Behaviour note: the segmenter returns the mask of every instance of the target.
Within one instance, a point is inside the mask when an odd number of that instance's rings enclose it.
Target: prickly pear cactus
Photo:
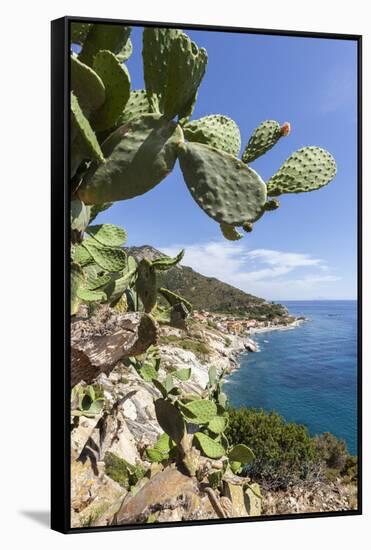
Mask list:
[[[223,223],[220,223],[220,228],[224,237],[228,240],[233,241],[240,240],[244,235],[237,231],[235,227],[231,225]]]
[[[162,112],[170,119],[177,115],[181,118],[188,116],[191,112],[197,91],[205,72],[207,63],[207,55],[206,50],[200,48],[183,32],[175,29],[145,28],[143,32],[143,54],[144,76],[146,87],[152,106]]]
[[[181,409],[183,413],[189,421],[195,424],[206,424],[210,422],[217,414],[217,408],[215,403],[206,399],[201,399],[195,400],[187,404],[183,405]]]
[[[197,120],[193,120],[187,123],[183,127],[184,135],[187,140],[193,142],[203,143],[212,147],[230,154],[236,157],[239,155],[241,144],[241,138],[239,129],[236,123],[228,117],[223,115],[208,115]]]
[[[229,461],[234,461],[239,462],[242,464],[246,464],[252,462],[255,458],[254,454],[249,447],[243,444],[238,444],[232,448],[228,454]]]
[[[82,110],[87,116],[103,105],[106,98],[106,92],[104,84],[99,75],[90,67],[81,62],[75,55],[71,55],[71,89],[77,97]]]
[[[148,99],[146,90],[142,89],[137,90],[132,90],[129,97],[124,110],[120,116],[116,124],[118,126],[125,124],[131,120],[139,117],[142,115],[147,114],[152,112],[149,100]]]
[[[156,272],[151,263],[148,259],[144,258],[139,262],[138,268],[138,274],[136,282],[136,289],[139,296],[143,304],[144,308],[146,312],[150,312],[156,304],[157,290],[157,283]]]
[[[330,153],[320,147],[309,146],[298,150],[289,157],[280,168],[277,173],[273,175],[267,183],[268,195],[275,196],[287,193],[296,193],[313,191],[326,185],[336,176],[336,164],[334,159]]]
[[[117,55],[120,62],[125,61],[130,50],[130,46],[127,46],[132,28],[121,25],[106,25],[100,24],[92,24],[85,34],[85,30],[78,32],[72,33],[80,37],[84,32],[85,38],[81,39],[82,47],[79,57],[80,61],[88,65],[92,66],[96,55],[102,50],[108,50]],[[72,26],[77,25],[81,25],[73,23]]]
[[[155,411],[158,422],[161,427],[175,443],[179,444],[183,438],[185,433],[185,425],[181,414],[177,408],[167,400],[160,398],[155,401]]]
[[[202,432],[196,432],[194,435],[194,439],[196,440],[200,447],[203,454],[210,458],[214,459],[218,459],[225,455],[225,450],[222,445]]]
[[[159,293],[166,299],[171,306],[175,306],[177,304],[182,304],[186,307],[188,312],[191,312],[193,308],[192,309],[192,304],[187,300],[179,295],[165,288],[160,288],[158,289]]]
[[[98,52],[94,58],[93,65],[93,69],[100,76],[105,88],[105,101],[98,110],[94,112],[92,119],[92,124],[97,131],[107,130],[113,127],[127,104],[130,94],[130,77],[126,68],[113,53],[107,50],[103,50]]]
[[[183,248],[179,253],[178,255],[173,258],[169,257],[164,257],[158,258],[152,261],[152,264],[156,271],[166,271],[171,268],[175,266],[183,259],[185,252]]]
[[[102,151],[106,158],[104,166],[94,165],[87,172],[78,191],[79,198],[86,204],[98,204],[106,202],[128,199],[146,193],[166,177],[173,168],[176,160],[178,143],[184,140],[181,128],[174,122],[165,120],[161,115],[149,114],[133,120],[114,131],[102,145]]]
[[[205,213],[218,222],[237,226],[254,219],[263,210],[266,199],[266,185],[255,171],[233,156],[211,148],[203,144],[193,143],[179,144],[179,156],[180,164],[187,186],[195,200]]]
[[[122,270],[126,265],[126,254],[122,248],[104,247],[97,241],[93,238],[88,238],[83,241],[82,245],[90,255],[96,264],[97,264],[103,269],[109,272],[116,272]]]
[[[73,176],[82,160],[86,159],[98,161],[96,163],[104,163],[104,156],[101,149],[95,134],[88,120],[85,116],[75,95],[71,92],[71,176]]]
[[[242,161],[248,164],[264,154],[274,146],[278,142],[280,138],[287,135],[290,131],[290,127],[287,122],[282,126],[276,121],[272,120],[268,120],[263,122],[256,128],[251,136],[242,156]]]
[[[127,235],[126,231],[122,228],[115,225],[109,224],[101,224],[97,225],[90,225],[86,228],[86,232],[92,237],[99,243],[104,246],[113,247],[120,247],[125,243],[127,239]]]

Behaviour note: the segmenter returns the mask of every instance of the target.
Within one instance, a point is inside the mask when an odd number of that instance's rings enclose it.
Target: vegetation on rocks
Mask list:
[[[290,124],[264,120],[253,132],[240,157],[241,139],[238,125],[226,115],[214,114],[192,120],[192,115],[209,56],[181,30],[151,27],[144,29],[142,50],[145,90],[132,90],[130,75],[125,63],[132,53],[129,26],[72,23],[71,38],[80,53],[71,53],[71,375],[73,410],[73,513],[84,513],[86,525],[99,521],[114,524],[260,515],[262,498],[259,486],[245,473],[251,469],[262,479],[271,463],[272,475],[284,476],[290,468],[305,477],[304,464],[316,455],[313,442],[301,427],[286,427],[276,418],[273,429],[260,417],[246,437],[237,426],[222,389],[225,372],[210,364],[206,386],[193,393],[187,389],[193,374],[192,367],[163,370],[156,345],[160,325],[185,330],[195,300],[199,308],[264,319],[287,318],[287,311],[281,306],[253,297],[211,278],[198,276],[189,268],[178,268],[185,251],[173,257],[137,256],[123,246],[128,238],[124,229],[113,224],[93,224],[96,216],[115,202],[143,195],[162,182],[178,161],[188,190],[199,208],[219,225],[222,236],[234,242],[244,236],[236,228],[251,232],[253,224],[279,207],[276,195],[313,191],[329,183],[336,174],[335,161],[327,151],[313,145],[296,151],[266,183],[250,165],[290,133]],[[206,343],[189,335],[167,341],[200,357],[210,351]],[[152,442],[135,440],[128,426],[132,423],[138,431],[148,428],[143,419],[149,420],[157,435]],[[125,393],[130,371],[135,372],[135,391]],[[112,384],[118,364],[125,384]],[[105,502],[100,502],[99,481],[104,479]],[[261,441],[268,431],[268,461]],[[95,385],[97,379],[107,385],[102,395]],[[97,507],[92,511],[91,494],[95,494]]]
[[[231,442],[235,444],[242,443],[249,445],[254,449],[255,458],[246,470],[252,478],[260,481],[266,488],[275,489],[287,489],[290,485],[310,483],[318,479],[325,479],[332,480],[340,477],[345,482],[355,481],[357,477],[356,458],[350,455],[344,441],[329,433],[325,433],[315,437],[311,437],[306,427],[299,424],[287,422],[277,412],[266,412],[262,410],[243,408],[237,409],[229,408],[229,423],[226,433]]]

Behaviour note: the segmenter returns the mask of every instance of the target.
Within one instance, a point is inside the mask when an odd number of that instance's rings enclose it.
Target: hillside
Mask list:
[[[204,276],[187,266],[177,266],[164,273],[161,277],[159,284],[181,295],[191,302],[194,309],[233,314],[256,319],[270,319],[274,317],[287,316],[287,309],[279,304],[274,304],[263,299],[247,293],[215,278]],[[164,256],[159,250],[147,245],[139,247],[129,247],[125,250],[139,260],[145,257],[151,260]]]

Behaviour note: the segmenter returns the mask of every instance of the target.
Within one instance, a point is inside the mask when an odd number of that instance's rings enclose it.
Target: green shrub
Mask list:
[[[236,409],[230,408],[229,413],[229,424],[226,433],[230,443],[234,445],[242,443],[247,445],[254,450],[255,459],[246,471],[247,474],[271,488],[285,488],[292,483],[310,478],[320,467],[320,462],[316,450],[315,442],[310,436],[306,426],[286,422],[281,416],[274,412],[267,412],[244,408]]]
[[[316,448],[319,456],[326,465],[327,468],[331,469],[342,470],[345,465],[349,455],[345,441],[338,438],[329,432],[324,433],[315,437]]]

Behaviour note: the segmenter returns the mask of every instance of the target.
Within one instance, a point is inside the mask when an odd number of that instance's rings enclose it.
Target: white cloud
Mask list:
[[[248,250],[245,244],[225,241],[216,241],[212,242],[189,245],[178,245],[162,248],[163,252],[169,255],[175,255],[181,247],[187,249],[182,264],[192,268],[205,276],[215,277],[247,292],[269,299],[313,299],[320,294],[325,294],[330,283],[338,281],[339,277],[327,273],[329,268],[325,261],[309,254],[265,249],[258,249]]]

